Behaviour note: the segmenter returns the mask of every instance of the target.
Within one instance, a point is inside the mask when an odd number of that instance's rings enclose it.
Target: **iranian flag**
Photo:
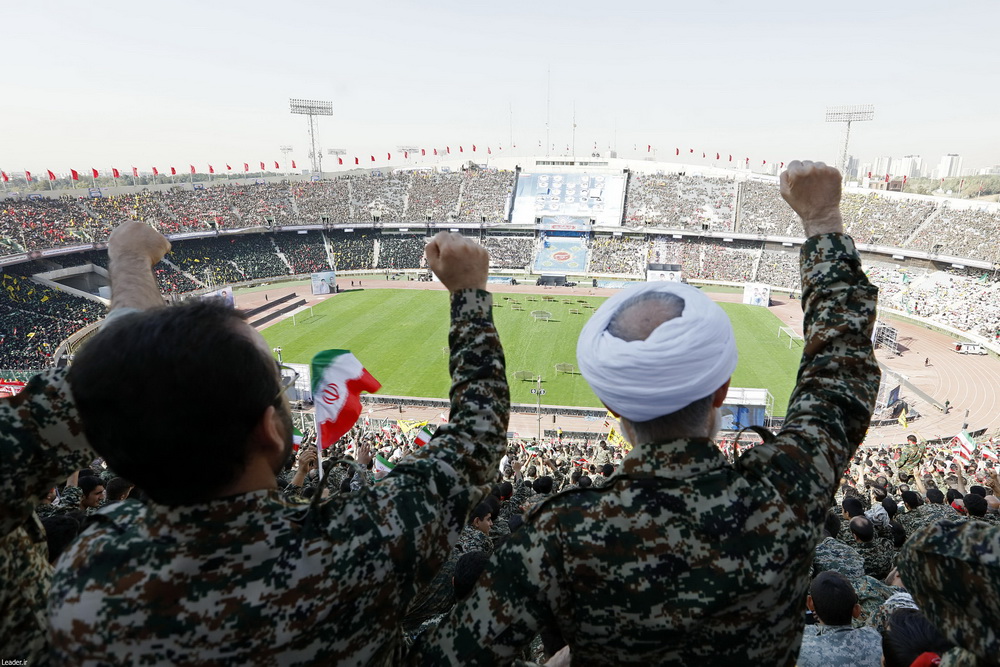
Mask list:
[[[375,455],[373,463],[373,468],[376,473],[380,472],[387,474],[396,466],[380,453]]]
[[[959,434],[954,437],[952,441],[954,453],[969,462],[972,458],[975,447],[975,443],[969,434],[962,430]]]
[[[418,431],[414,438],[414,444],[419,447],[427,444],[431,440],[433,433],[433,428],[430,424],[426,424]]]
[[[318,443],[321,448],[326,448],[333,444],[353,427],[361,413],[360,394],[364,391],[371,393],[377,392],[382,386],[362,365],[352,353],[346,350],[324,350],[315,355],[311,361],[312,391],[315,401]]]
[[[303,439],[303,434],[297,427],[293,427],[292,437],[294,446],[297,447],[301,446]]]
[[[994,461],[998,461],[998,456],[996,450],[991,446],[985,444],[981,446],[981,452],[982,457],[988,460]]]

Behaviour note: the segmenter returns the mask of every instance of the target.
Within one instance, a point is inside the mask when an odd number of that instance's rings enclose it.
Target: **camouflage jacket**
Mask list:
[[[917,465],[922,458],[926,448],[926,443],[920,442],[914,444],[907,443],[903,447],[900,457],[896,463],[897,471],[912,475]]]
[[[898,561],[899,572],[912,596],[929,620],[950,640],[979,658],[982,664],[995,664],[1000,651],[1000,527],[977,521],[961,523],[945,521],[926,526],[910,537],[902,548]],[[964,664],[975,664],[967,660]]]
[[[831,570],[839,572],[849,578],[854,579],[865,575],[863,559],[856,549],[835,538],[827,537],[816,546],[812,569],[813,577],[821,572]]]
[[[924,526],[941,520],[964,521],[965,518],[949,506],[924,502],[924,504],[897,516],[897,518],[905,530],[907,535],[912,535],[915,531]]]
[[[884,579],[894,566],[896,551],[891,541],[881,537],[876,537],[870,542],[866,543],[855,541],[854,548],[864,561],[864,570],[866,574],[880,580]]]
[[[96,514],[97,524],[84,532],[58,562],[49,599],[53,650],[60,663],[202,664],[227,665],[384,664],[400,637],[399,624],[418,588],[426,585],[441,567],[466,524],[469,511],[488,491],[505,447],[509,402],[503,353],[491,314],[492,297],[486,291],[464,290],[451,296],[451,423],[440,425],[430,443],[402,461],[378,485],[308,506],[286,502],[278,489],[265,489],[195,505],[172,507],[123,502]]]
[[[796,665],[800,667],[881,667],[882,650],[881,643],[881,635],[873,629],[868,627],[854,628],[850,625],[840,626],[832,626],[818,624],[805,627],[801,647]]]
[[[512,663],[540,628],[556,629],[570,645],[574,661],[589,665],[664,664],[732,665],[737,664],[793,665],[799,650],[813,554],[835,485],[866,431],[881,377],[870,346],[877,292],[865,278],[852,240],[843,234],[811,237],[802,250],[806,345],[784,427],[771,443],[754,446],[731,465],[711,440],[694,438],[635,445],[608,486],[558,493],[530,513],[524,526],[495,552],[477,588],[439,627],[417,639],[410,659],[427,665]]]
[[[0,564],[0,656],[26,660],[30,664],[47,664],[48,651],[46,605],[51,576],[45,532],[34,510],[53,487],[76,470],[86,466],[95,457],[82,434],[80,422],[72,403],[64,371],[56,370],[33,377],[17,396],[0,401]]]

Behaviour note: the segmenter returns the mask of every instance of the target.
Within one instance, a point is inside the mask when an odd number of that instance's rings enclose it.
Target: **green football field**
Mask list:
[[[346,291],[315,306],[313,311],[275,324],[261,332],[272,347],[281,346],[284,362],[307,363],[317,351],[330,348],[349,349],[384,386],[380,394],[447,398],[449,383],[447,363],[448,295],[442,291],[377,289]],[[520,370],[543,376],[544,404],[600,407],[600,403],[580,374],[555,372],[555,364],[576,364],[576,340],[590,312],[580,301],[599,307],[605,298],[581,297],[543,301],[540,295],[494,293],[494,316],[505,350],[512,402],[533,404],[535,383],[515,379],[514,374]],[[802,345],[798,340],[788,349],[789,337],[777,338],[780,321],[764,308],[722,303],[734,325],[741,358],[731,386],[769,389],[774,399],[774,416],[784,416],[794,382]],[[548,310],[553,316],[549,322],[533,320],[532,310]],[[523,310],[513,309],[511,300],[519,302]]]

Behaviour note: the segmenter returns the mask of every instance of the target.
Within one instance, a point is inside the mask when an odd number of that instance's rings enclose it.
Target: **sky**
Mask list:
[[[1000,2],[986,1],[880,3],[750,2],[725,0],[638,2],[549,1],[466,2],[288,2],[177,0],[158,4],[51,0],[43,3],[6,3],[3,9],[5,77],[0,87],[0,169],[10,172],[138,166],[142,169],[233,164],[284,161],[278,147],[289,144],[300,169],[308,160],[307,119],[288,113],[291,97],[333,101],[335,116],[319,120],[322,149],[343,148],[349,157],[397,153],[398,146],[503,148],[505,154],[543,155],[548,116],[551,154],[566,154],[575,134],[575,155],[617,148],[619,156],[643,158],[650,144],[659,159],[674,160],[675,148],[775,162],[801,158],[837,162],[844,126],[823,121],[830,105],[874,104],[876,120],[852,125],[850,152],[865,162],[884,156],[920,155],[933,167],[944,153],[961,153],[966,168],[1000,164],[1000,89],[995,74],[1000,58]]]

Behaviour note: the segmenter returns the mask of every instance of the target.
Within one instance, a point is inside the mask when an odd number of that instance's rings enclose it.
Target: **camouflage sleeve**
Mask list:
[[[948,639],[982,657],[1000,655],[1000,527],[980,522],[959,523],[944,521],[921,528],[906,541],[897,560],[898,569],[907,589],[927,616]]]
[[[63,370],[53,370],[34,376],[19,394],[0,402],[0,505],[0,536],[6,535],[28,518],[50,489],[74,471],[86,466],[95,456],[85,439]]]
[[[376,524],[389,553],[404,608],[419,586],[428,583],[449,554],[467,521],[470,510],[488,491],[506,445],[509,399],[503,351],[492,318],[492,298],[489,292],[469,289],[451,294],[450,369],[452,378],[450,420],[438,428],[430,442],[397,464],[390,474],[361,494],[368,498],[368,517]],[[338,534],[343,530],[343,516],[330,514],[330,528]]]
[[[867,281],[852,238],[841,233],[812,236],[804,243],[801,254],[802,300],[804,311],[804,346],[796,387],[790,399],[784,427],[774,443],[755,447],[740,457],[739,466],[767,479],[793,506],[801,519],[815,523],[820,522],[835,485],[866,433],[879,385],[880,373],[871,344],[878,290]]]
[[[352,492],[360,491],[363,488],[370,486],[369,481],[368,471],[358,467],[353,476],[350,483],[350,487]]]
[[[579,614],[559,591],[571,589],[568,584],[560,585],[562,565],[559,524],[552,514],[537,516],[518,531],[493,555],[471,596],[456,606],[434,631],[423,634],[414,642],[407,660],[408,664],[436,665],[529,664],[519,660],[523,650],[541,628],[556,628],[557,624],[553,609],[565,614],[565,618],[573,618]],[[574,660],[586,664],[582,656],[574,656]]]
[[[66,486],[60,493],[58,504],[60,509],[73,510],[79,510],[83,499],[83,492],[81,488],[77,486]]]

